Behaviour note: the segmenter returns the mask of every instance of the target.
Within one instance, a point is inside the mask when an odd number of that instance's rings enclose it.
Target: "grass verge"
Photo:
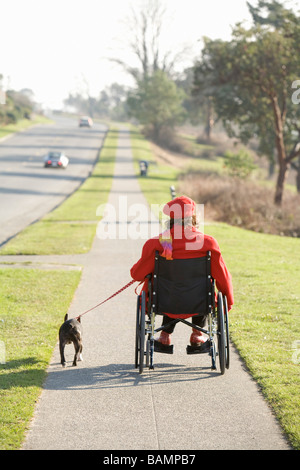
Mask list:
[[[57,339],[57,332],[72,299],[80,278],[80,271],[44,271],[29,269],[12,269],[8,268],[0,270],[0,345],[2,353],[0,359],[5,364],[0,364],[0,398],[1,402],[0,413],[0,450],[14,450],[20,447],[34,410],[35,404],[40,394],[42,385],[46,375],[46,369],[51,358]]]
[[[45,117],[40,115],[36,115],[32,120],[27,119],[23,119],[19,121],[15,124],[11,124],[3,126],[0,126],[0,139],[7,136],[23,130],[33,126],[33,125],[40,124],[50,123],[53,122],[49,119]]]
[[[113,175],[118,136],[118,131],[112,128],[108,132],[106,137],[97,162],[91,175],[76,192],[67,199],[56,209],[34,224],[29,226],[0,249],[0,255],[10,255],[25,254],[30,255],[73,254],[85,253],[89,251],[96,232],[97,222],[96,211],[98,206],[106,202],[111,186]]]
[[[295,280],[300,278],[300,239],[262,234],[227,225],[215,223],[204,226],[206,233],[217,238],[227,265],[232,275],[235,295],[235,305],[230,314],[230,328],[231,338],[252,375],[259,384],[266,399],[273,409],[292,446],[296,449],[300,449],[299,345],[300,341],[300,318],[299,313],[300,297],[299,288]],[[169,186],[175,183],[179,172],[167,165],[161,166],[154,162],[150,164],[149,177],[139,177],[141,188],[150,204],[167,202],[170,198]],[[149,144],[135,129],[132,133],[132,143],[135,159],[148,159],[151,163],[154,159]]]

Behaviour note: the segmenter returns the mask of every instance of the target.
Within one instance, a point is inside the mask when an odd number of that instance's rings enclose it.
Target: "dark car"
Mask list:
[[[65,168],[68,166],[69,160],[64,153],[60,152],[49,152],[44,158],[44,166],[46,167],[50,167]]]

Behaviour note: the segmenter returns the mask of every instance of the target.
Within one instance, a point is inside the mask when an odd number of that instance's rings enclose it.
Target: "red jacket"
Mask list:
[[[175,259],[194,258],[206,256],[207,251],[211,251],[211,273],[216,282],[217,289],[227,296],[228,310],[230,310],[234,302],[231,276],[225,264],[217,241],[212,237],[202,233],[194,227],[185,229],[182,228],[181,238],[178,238],[178,232],[174,234],[174,230],[178,230],[178,226],[171,229],[173,251],[171,256]],[[130,271],[132,278],[137,281],[143,281],[147,275],[154,272],[155,254],[156,249],[161,255],[163,248],[159,240],[159,236],[147,240],[143,247],[141,258],[133,266]],[[187,249],[187,247],[191,248],[193,247],[196,249]],[[143,289],[147,289],[145,283]]]

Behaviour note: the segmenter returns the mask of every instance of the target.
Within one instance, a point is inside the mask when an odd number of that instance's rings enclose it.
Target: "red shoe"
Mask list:
[[[159,337],[158,341],[162,344],[167,346],[171,345],[171,335],[168,333],[164,331],[161,331],[160,337]]]
[[[154,340],[154,351],[162,353],[171,354],[173,354],[173,345],[171,345],[171,335],[165,332],[166,331],[161,331],[161,332],[160,336],[158,340]]]
[[[203,335],[203,333],[195,329],[191,330],[193,331],[190,337],[190,343],[192,347],[200,346],[207,341],[207,337]]]

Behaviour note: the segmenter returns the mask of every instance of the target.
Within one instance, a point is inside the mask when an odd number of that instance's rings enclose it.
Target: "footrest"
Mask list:
[[[167,354],[173,354],[173,345],[164,345],[158,341],[156,340],[154,340],[154,351],[157,352]]]
[[[209,353],[210,351],[210,343],[211,342],[207,341],[206,342],[199,346],[193,346],[189,345],[187,346],[186,351],[188,355],[195,354],[200,354]]]

